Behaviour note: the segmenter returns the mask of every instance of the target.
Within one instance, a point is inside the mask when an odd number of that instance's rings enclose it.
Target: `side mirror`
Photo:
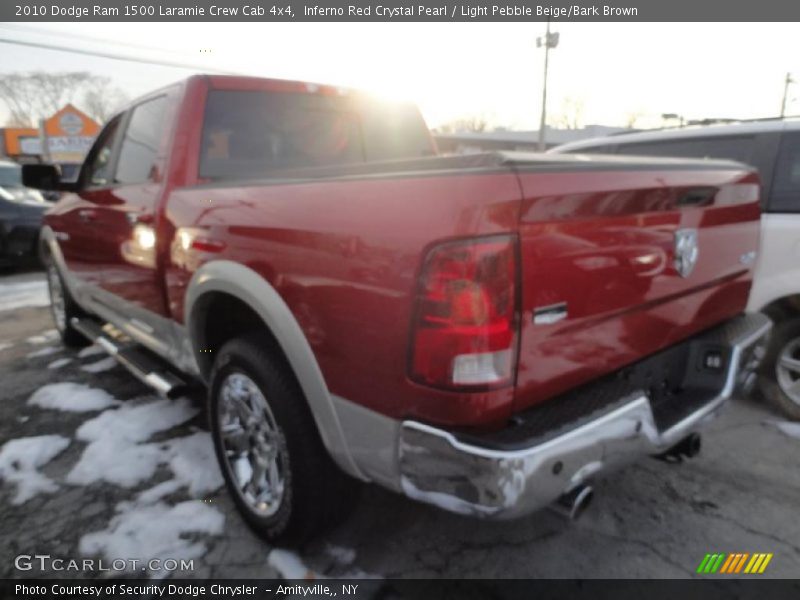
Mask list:
[[[46,191],[74,191],[76,187],[75,184],[62,182],[60,169],[58,166],[50,164],[24,164],[22,167],[22,182],[24,186]]]

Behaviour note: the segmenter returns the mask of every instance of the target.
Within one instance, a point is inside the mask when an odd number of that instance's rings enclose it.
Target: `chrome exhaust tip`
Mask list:
[[[693,433],[683,440],[680,445],[683,455],[687,458],[692,458],[700,453],[702,446],[701,436],[697,433]]]
[[[594,496],[594,491],[592,487],[588,485],[579,485],[563,495],[551,506],[553,510],[568,519],[574,521],[578,519],[590,505]]]
[[[692,433],[680,441],[674,446],[656,457],[669,462],[680,462],[685,459],[689,459],[695,457],[700,453],[702,446],[701,436],[697,433]]]

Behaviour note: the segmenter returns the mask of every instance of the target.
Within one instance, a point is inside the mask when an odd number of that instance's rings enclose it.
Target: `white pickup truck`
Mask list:
[[[775,323],[771,341],[761,369],[760,387],[765,396],[776,404],[789,417],[800,421],[800,119],[768,119],[719,125],[687,127],[610,136],[566,144],[550,151],[556,153],[620,154],[653,156],[722,158],[735,160],[757,166],[762,182],[762,227],[761,246],[748,310],[765,312]]]

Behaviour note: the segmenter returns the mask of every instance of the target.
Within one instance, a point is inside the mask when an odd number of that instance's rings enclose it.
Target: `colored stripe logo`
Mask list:
[[[697,568],[696,573],[701,574],[760,574],[764,573],[774,553],[707,553]]]

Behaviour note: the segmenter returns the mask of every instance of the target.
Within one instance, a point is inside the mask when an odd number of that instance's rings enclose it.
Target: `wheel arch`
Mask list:
[[[346,440],[341,423],[317,360],[305,335],[290,309],[279,294],[266,279],[248,267],[232,261],[220,260],[207,263],[195,272],[189,284],[184,302],[184,312],[188,337],[202,377],[207,381],[213,359],[213,352],[202,352],[205,338],[204,329],[209,319],[213,318],[208,309],[210,300],[223,294],[246,306],[258,318],[269,333],[294,374],[309,406],[324,445],[336,463],[347,473],[362,480],[368,479],[354,461]]]
[[[773,299],[762,307],[760,311],[768,315],[776,323],[787,319],[800,317],[800,291],[799,293],[791,294]]]

